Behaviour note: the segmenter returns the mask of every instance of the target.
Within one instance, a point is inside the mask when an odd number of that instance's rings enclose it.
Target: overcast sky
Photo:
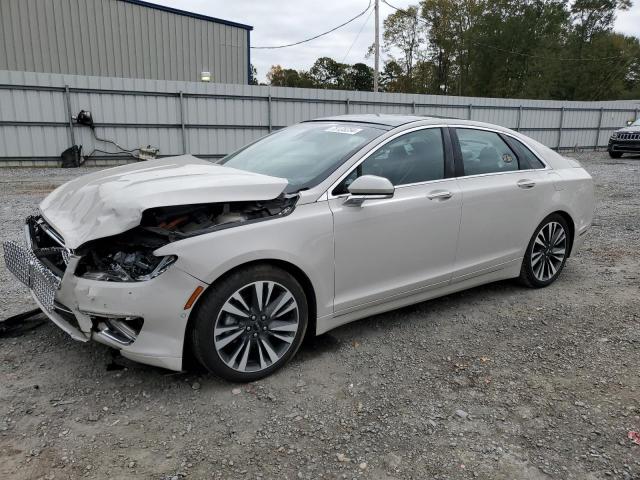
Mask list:
[[[149,0],[155,3],[254,26],[251,36],[251,46],[265,46],[285,44],[301,40],[330,29],[354,16],[365,9],[369,0]],[[373,65],[373,58],[365,59],[366,50],[373,43],[374,29],[374,16],[368,13],[350,24],[326,36],[302,45],[276,50],[252,50],[251,59],[258,71],[258,77],[262,82],[271,65],[277,64],[298,69],[308,69],[318,57],[328,56],[342,62],[350,63],[363,62]],[[640,0],[635,0],[632,10],[618,14],[616,30],[626,34],[640,37]],[[412,4],[418,4],[417,0],[395,0],[389,2],[402,9]],[[381,2],[381,21],[395,10]]]

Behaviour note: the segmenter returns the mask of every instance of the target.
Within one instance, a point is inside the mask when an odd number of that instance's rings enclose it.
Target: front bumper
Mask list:
[[[7,242],[3,245],[6,266],[19,281],[29,288],[36,303],[51,320],[75,340],[83,341],[94,340],[120,350],[123,356],[144,363],[178,371],[182,369],[183,346],[187,321],[190,310],[183,307],[194,290],[199,286],[206,288],[207,285],[183,271],[176,265],[172,265],[168,270],[152,280],[139,282],[111,282],[90,280],[75,276],[74,271],[81,258],[68,251],[66,268],[61,277],[52,271],[36,254],[38,250],[33,248],[29,238],[25,247],[15,242]],[[113,328],[124,323],[122,319],[142,319],[143,323],[139,331],[123,336],[120,328]]]
[[[612,152],[631,153],[640,153],[640,140],[630,140],[610,139],[608,145],[608,151]]]

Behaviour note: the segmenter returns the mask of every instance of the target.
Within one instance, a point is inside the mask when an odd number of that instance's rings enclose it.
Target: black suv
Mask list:
[[[608,151],[611,158],[620,158],[623,153],[631,153],[640,154],[640,119],[637,119],[626,127],[616,131],[611,136],[608,143]]]

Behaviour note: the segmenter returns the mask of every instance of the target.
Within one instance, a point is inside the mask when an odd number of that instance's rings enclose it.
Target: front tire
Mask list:
[[[618,152],[609,150],[608,152],[610,157],[616,159],[621,158],[623,154],[622,152]]]
[[[304,290],[293,276],[279,268],[265,264],[240,269],[211,286],[197,311],[191,337],[194,354],[201,364],[211,372],[225,379],[236,382],[250,382],[267,376],[284,365],[294,356],[303,340],[308,322],[308,307]]]
[[[558,278],[564,267],[569,253],[570,243],[570,231],[565,219],[560,214],[551,214],[542,221],[535,231],[528,245],[523,261],[519,279],[521,283],[530,288],[540,288],[548,286]]]

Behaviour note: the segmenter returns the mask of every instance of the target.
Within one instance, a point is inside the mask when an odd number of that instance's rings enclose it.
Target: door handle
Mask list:
[[[526,179],[522,179],[517,182],[517,185],[519,188],[528,189],[534,188],[536,184],[534,181]]]
[[[428,199],[433,200],[439,199],[444,200],[451,198],[453,195],[451,192],[447,191],[439,191],[428,194],[427,197]]]

